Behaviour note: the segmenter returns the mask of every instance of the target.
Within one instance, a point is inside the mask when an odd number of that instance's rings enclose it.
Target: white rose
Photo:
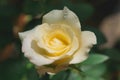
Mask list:
[[[34,64],[36,65],[36,69],[37,68],[39,73],[44,73],[46,72],[51,73],[55,73],[60,71],[64,69],[70,64],[74,64],[79,63],[87,59],[88,55],[88,53],[93,45],[96,44],[96,37],[94,33],[89,31],[81,31],[81,28],[79,20],[75,13],[74,13],[66,7],[62,10],[53,10],[43,16],[43,20],[42,24],[37,26],[33,29],[28,31],[22,32],[19,33],[19,36],[22,41],[22,51],[27,58]]]

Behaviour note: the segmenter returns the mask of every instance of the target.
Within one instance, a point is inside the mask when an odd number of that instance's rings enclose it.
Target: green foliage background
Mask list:
[[[106,42],[106,39],[99,29],[98,26],[101,20],[107,15],[111,14],[113,10],[114,6],[117,2],[112,4],[113,0],[98,0],[100,1],[92,0],[0,0],[0,80],[120,80],[120,45],[119,47],[120,43],[119,40],[117,44],[114,48],[110,49],[106,49],[102,50],[98,48],[100,45]],[[93,47],[89,54],[90,54],[90,56],[87,60],[82,63],[75,65],[71,65],[71,66],[68,70],[60,72],[58,74],[51,76],[46,74],[46,75],[41,77],[38,75],[36,70],[33,64],[28,61],[23,55],[21,51],[21,43],[18,37],[15,36],[13,30],[14,26],[17,25],[17,19],[18,21],[20,15],[23,14],[27,17],[29,14],[28,21],[24,26],[22,30],[23,31],[31,29],[35,26],[39,24],[41,24],[42,16],[43,15],[48,12],[54,9],[63,9],[64,6],[66,6],[71,10],[75,12],[79,18],[81,22],[82,28],[82,30],[87,30],[92,31],[96,34],[98,43],[97,45]],[[4,50],[8,50],[9,49],[5,49],[8,44],[14,44],[14,47],[10,53],[6,54],[5,54]],[[110,5],[106,12],[104,9],[104,7],[107,7],[106,3]],[[20,27],[18,26],[21,30],[21,25]]]

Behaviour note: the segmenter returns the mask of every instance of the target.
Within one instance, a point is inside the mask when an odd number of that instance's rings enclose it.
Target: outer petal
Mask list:
[[[31,35],[35,29],[34,27],[34,29],[23,32],[20,32],[18,33],[21,40],[24,40],[22,39],[26,38],[26,36]]]
[[[79,30],[80,32],[81,26],[79,20],[75,13],[70,10],[66,7],[65,6],[63,10],[53,10],[51,11],[47,14],[43,16],[43,23],[47,23],[51,24],[58,23],[65,23],[71,26],[72,28],[73,29],[78,31]]]
[[[85,60],[86,58],[87,60],[88,54],[86,54],[90,51],[90,47],[91,49],[93,45],[97,43],[96,37],[94,33],[89,31],[82,31],[82,35],[81,33],[82,37],[81,35],[82,40],[82,44],[80,48],[73,56],[73,58],[70,62],[70,64],[80,63],[81,62]]]
[[[38,53],[35,52],[31,47],[31,45],[33,38],[32,36],[27,36],[23,41],[22,51],[23,51],[25,56],[28,58],[29,58],[29,60],[37,66],[40,66],[49,64],[53,62],[54,61],[43,56]]]

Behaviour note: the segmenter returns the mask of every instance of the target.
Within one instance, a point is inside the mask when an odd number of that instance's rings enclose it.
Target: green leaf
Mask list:
[[[83,79],[86,80],[104,80],[104,79],[100,77],[94,78],[96,77],[87,76]]]
[[[62,71],[58,73],[51,78],[51,80],[66,80],[66,78],[68,78],[69,73],[70,75],[70,71],[68,70],[66,71]]]
[[[99,54],[92,54],[88,57],[87,61],[86,59],[83,63],[80,64],[83,65],[94,65],[99,64],[109,59],[108,56]]]
[[[101,77],[105,74],[106,70],[106,65],[104,64],[98,64],[100,65],[88,66],[81,66],[81,69],[84,73],[84,75],[94,77]],[[88,67],[88,68],[87,69],[87,67]]]
[[[82,80],[82,76],[77,72],[73,70],[72,71],[68,80]]]

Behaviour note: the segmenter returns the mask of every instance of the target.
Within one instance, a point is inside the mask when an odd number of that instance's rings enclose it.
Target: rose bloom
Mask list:
[[[78,18],[75,13],[70,10],[66,7],[65,6],[63,10],[53,10],[43,16],[42,24],[37,26],[31,30],[19,33],[19,36],[22,42],[22,51],[27,58],[35,65],[37,69],[40,74],[49,73],[56,73],[67,68],[70,64],[76,64],[82,62],[87,59],[88,55],[88,53],[93,45],[96,44],[96,37],[94,33],[89,31],[81,31],[81,26]]]

